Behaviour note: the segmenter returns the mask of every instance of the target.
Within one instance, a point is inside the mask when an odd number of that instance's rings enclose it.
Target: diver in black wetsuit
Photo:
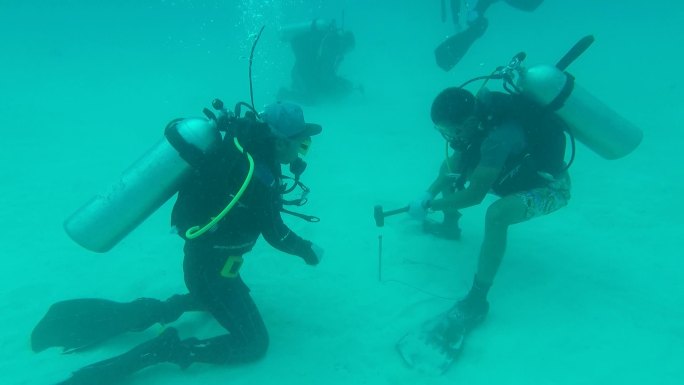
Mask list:
[[[268,333],[259,312],[239,274],[244,255],[250,251],[261,234],[276,249],[301,257],[308,265],[317,265],[322,258],[323,250],[292,232],[282,221],[281,212],[285,187],[282,181],[281,165],[302,162],[298,154],[307,151],[312,136],[321,133],[321,126],[305,123],[301,107],[291,103],[275,103],[267,106],[258,118],[253,113],[231,121],[220,149],[187,179],[180,191],[172,213],[172,223],[185,240],[184,277],[189,293],[172,297],[164,301],[144,297],[128,304],[96,299],[79,299],[55,304],[35,329],[32,338],[33,348],[38,351],[51,346],[61,346],[75,350],[127,331],[140,331],[156,323],[166,324],[174,321],[187,311],[207,311],[227,330],[226,334],[202,340],[196,338],[180,339],[176,330],[170,326],[159,336],[121,355],[81,368],[60,385],[112,384],[145,367],[164,362],[174,363],[184,368],[195,362],[218,364],[234,364],[257,360],[266,354],[269,342]],[[200,236],[190,236],[193,227],[210,222],[235,196],[239,198],[227,215]],[[244,152],[232,141],[236,137]],[[248,159],[246,153],[251,155],[253,162]],[[242,193],[238,192],[248,182]]]
[[[302,147],[308,147],[312,136],[321,132],[321,126],[305,123],[300,107],[290,103],[278,103],[267,106],[261,117],[265,122],[260,124],[248,117],[236,124],[237,137],[254,160],[254,173],[253,180],[235,207],[212,231],[193,240],[186,239],[184,264],[185,282],[195,302],[211,313],[231,334],[204,341],[202,348],[190,347],[191,355],[198,361],[218,364],[252,360],[260,357],[265,353],[268,343],[267,332],[259,313],[249,294],[249,290],[238,274],[243,255],[251,250],[260,234],[271,245],[281,251],[299,256],[309,265],[317,265],[322,252],[310,242],[299,237],[283,223],[281,216],[283,186],[281,178],[281,165],[295,162]],[[217,159],[187,182],[180,192],[172,214],[172,222],[183,235],[191,227],[208,221],[225,207],[242,183],[248,171],[248,162],[231,141],[224,141],[224,147]],[[214,349],[207,348],[216,345]]]

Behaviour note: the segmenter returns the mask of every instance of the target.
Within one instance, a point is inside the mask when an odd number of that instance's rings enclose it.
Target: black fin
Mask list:
[[[483,18],[479,18],[470,26],[464,31],[450,37],[440,44],[435,50],[435,55],[436,61],[439,67],[446,71],[451,70],[462,58],[470,47],[477,39],[483,35],[488,25],[487,19]]]
[[[506,3],[515,8],[521,10],[530,12],[535,10],[544,0],[505,0]]]
[[[178,337],[178,333],[174,328],[170,327],[157,337],[139,345],[129,351],[118,356],[91,364],[76,371],[67,379],[57,385],[107,385],[120,383],[130,375],[144,368],[161,363],[174,361],[174,355],[180,354],[184,350]]]
[[[165,302],[149,298],[141,298],[131,302],[123,303],[102,299],[89,298],[69,300],[56,303],[52,305],[46,314],[35,327],[31,336],[31,344],[33,352],[39,352],[51,347],[63,347],[65,352],[71,352],[86,348],[125,332],[145,330],[156,323],[168,323],[174,321],[185,311],[189,310],[187,301],[180,301],[176,299],[189,299],[188,295],[183,296],[177,295]]]

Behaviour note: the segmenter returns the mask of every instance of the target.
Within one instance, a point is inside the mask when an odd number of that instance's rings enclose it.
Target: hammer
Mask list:
[[[380,227],[384,227],[384,221],[385,217],[386,217],[402,213],[408,212],[409,208],[408,206],[401,208],[393,210],[387,211],[383,211],[382,205],[376,205],[374,208],[374,215],[376,226]]]

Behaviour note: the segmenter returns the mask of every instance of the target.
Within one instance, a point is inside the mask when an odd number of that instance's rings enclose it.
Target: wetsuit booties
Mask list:
[[[457,212],[452,213],[446,211],[442,223],[429,218],[424,219],[423,224],[423,231],[426,233],[432,234],[440,238],[451,240],[459,240],[461,237],[461,229],[459,225],[459,221],[461,214]]]

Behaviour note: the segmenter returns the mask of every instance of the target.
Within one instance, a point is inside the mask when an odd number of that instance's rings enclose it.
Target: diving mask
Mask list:
[[[309,137],[307,138],[301,142],[298,152],[301,156],[306,156],[310,148],[311,144],[311,138]]]

